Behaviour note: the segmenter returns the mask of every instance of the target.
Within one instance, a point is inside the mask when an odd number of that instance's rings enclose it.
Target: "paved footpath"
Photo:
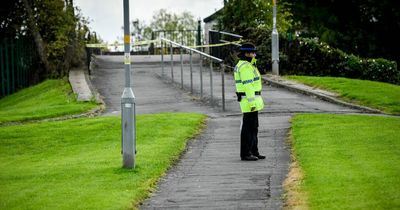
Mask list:
[[[326,102],[312,97],[299,94],[280,88],[265,86],[263,94],[266,104],[265,110],[260,114],[259,143],[260,152],[266,155],[266,159],[253,162],[240,161],[239,152],[240,143],[239,139],[241,118],[239,107],[234,97],[234,88],[233,77],[229,74],[225,75],[225,79],[227,93],[226,112],[222,112],[219,105],[210,106],[207,102],[198,99],[198,95],[190,95],[189,66],[185,64],[183,77],[186,89],[180,89],[180,65],[176,64],[173,69],[177,84],[172,82],[167,73],[162,76],[160,63],[154,62],[158,59],[142,57],[133,57],[133,72],[133,88],[136,98],[136,109],[138,114],[165,112],[195,112],[209,115],[207,126],[202,134],[195,139],[189,142],[188,147],[182,157],[160,182],[156,192],[139,207],[143,209],[281,209],[283,205],[282,197],[283,193],[282,184],[287,174],[290,161],[289,148],[286,141],[290,125],[289,121],[293,113],[303,112],[324,113],[360,113],[360,111]],[[121,56],[98,56],[97,61],[98,67],[94,70],[91,79],[94,86],[104,98],[106,105],[106,115],[120,114],[120,98],[123,90],[124,74]],[[215,101],[221,101],[220,72],[213,72],[213,80]],[[205,97],[209,97],[209,69],[203,67],[204,91]],[[197,83],[193,85],[195,94],[200,92],[198,82],[199,64],[193,70]]]

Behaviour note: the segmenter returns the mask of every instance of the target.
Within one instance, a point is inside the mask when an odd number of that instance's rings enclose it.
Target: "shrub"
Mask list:
[[[400,84],[400,72],[397,67],[396,62],[387,60],[385,59],[380,58],[376,59],[368,59],[364,61],[363,62],[363,63],[365,67],[361,79],[365,79],[378,81],[382,81],[391,83],[396,84]]]
[[[284,50],[283,54],[287,54],[287,59],[281,60],[281,64],[282,73],[287,74],[321,76],[329,76],[353,78],[385,82],[396,84],[400,84],[400,71],[398,70],[396,62],[387,60],[382,58],[374,59],[364,59],[352,54],[351,55],[347,54],[339,49],[333,48],[326,44],[319,42],[315,39],[303,38],[298,38],[291,43],[286,40],[281,38],[283,44],[290,47],[280,48]]]

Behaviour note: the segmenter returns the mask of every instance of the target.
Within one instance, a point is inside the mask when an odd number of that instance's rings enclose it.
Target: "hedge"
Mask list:
[[[284,44],[280,63],[284,74],[306,75],[317,76],[329,76],[353,78],[385,82],[395,84],[400,84],[400,73],[396,62],[387,60],[382,58],[372,59],[364,59],[352,54],[347,54],[339,49],[333,48],[326,44],[310,38],[297,38],[289,43],[286,39],[281,39]]]
[[[395,84],[400,84],[400,72],[395,61],[390,61],[382,58],[372,59],[361,58],[355,55],[346,53],[339,49],[333,48],[326,44],[312,38],[300,38],[298,37],[293,40],[289,37],[280,34],[279,42],[280,48],[280,74],[302,75],[315,76],[328,76],[352,78],[385,82]],[[271,30],[255,28],[249,28],[241,34],[248,40],[252,42],[258,47],[257,56],[258,60],[257,64],[258,68],[271,70]]]

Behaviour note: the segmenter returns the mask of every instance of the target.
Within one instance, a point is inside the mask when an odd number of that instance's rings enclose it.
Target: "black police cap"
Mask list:
[[[254,44],[250,43],[244,43],[244,45],[243,43],[239,49],[241,52],[256,52],[257,49],[256,48]]]

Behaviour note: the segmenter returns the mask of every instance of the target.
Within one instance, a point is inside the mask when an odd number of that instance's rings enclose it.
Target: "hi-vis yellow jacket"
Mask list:
[[[262,89],[262,84],[260,74],[257,68],[249,62],[244,60],[240,60],[235,67],[234,72],[234,77],[236,85],[236,91],[242,95],[240,102],[240,106],[243,113],[250,112],[253,107],[256,109],[252,111],[261,111],[264,107],[264,103],[260,93]]]

